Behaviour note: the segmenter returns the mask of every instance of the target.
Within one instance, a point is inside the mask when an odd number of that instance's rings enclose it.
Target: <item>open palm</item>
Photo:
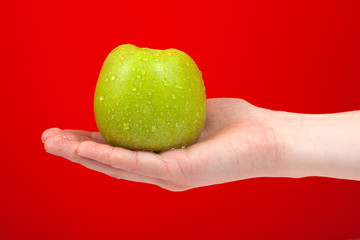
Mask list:
[[[243,100],[225,98],[221,99],[207,99],[207,117],[204,129],[200,137],[196,143],[183,149],[178,149],[157,153],[142,151],[133,151],[118,147],[113,147],[107,144],[98,132],[89,132],[78,130],[62,130],[55,128],[46,130],[42,136],[46,151],[55,155],[61,156],[86,167],[106,174],[116,178],[153,184],[172,191],[179,191],[197,187],[227,182],[247,178],[263,176],[271,176],[280,158],[281,146],[268,122],[271,111],[256,107]]]

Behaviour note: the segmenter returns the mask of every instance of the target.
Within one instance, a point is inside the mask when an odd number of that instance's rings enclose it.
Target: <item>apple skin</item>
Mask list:
[[[101,69],[96,87],[94,99],[94,107],[95,119],[99,130],[104,139],[111,145],[136,150],[148,150],[158,152],[170,149],[183,147],[194,143],[202,132],[206,118],[206,95],[202,75],[192,58],[180,50],[172,49],[160,50],[145,48],[140,48],[130,44],[125,44],[117,47],[108,55]]]

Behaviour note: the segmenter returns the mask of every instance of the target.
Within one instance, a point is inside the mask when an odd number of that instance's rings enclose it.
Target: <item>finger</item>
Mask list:
[[[93,135],[94,138],[93,139],[91,134],[87,134],[82,135],[76,134],[76,130],[69,131],[65,130],[62,130],[58,128],[51,128],[43,132],[41,139],[42,137],[42,139],[43,144],[49,137],[57,136],[60,136],[71,140],[75,140],[80,142],[85,141],[90,141],[88,140],[94,141],[98,141],[99,137],[94,134]],[[106,142],[102,139],[100,139],[100,142]],[[84,131],[80,131],[79,129],[79,132],[86,132]]]
[[[42,133],[41,138],[42,142],[45,143],[45,142],[49,137],[57,135],[60,130],[61,132],[61,129],[57,128],[50,128],[46,130]]]
[[[63,157],[73,162],[78,163],[92,170],[94,170],[115,178],[128,180],[130,181],[146,183],[161,186],[159,187],[167,188],[167,183],[160,179],[153,178],[132,173],[126,172],[125,170],[117,169],[111,166],[101,163],[97,161],[80,156],[76,153],[76,149],[79,147],[79,142],[70,139],[66,139],[60,136],[54,136],[47,139],[45,143],[45,147],[46,151],[52,154]]]
[[[79,146],[77,150],[78,154],[84,157],[86,157],[117,168],[151,177],[166,179],[169,173],[167,165],[160,155],[154,153],[142,151],[132,151],[124,148],[116,147],[111,147],[113,146],[87,141],[83,141]]]
[[[103,138],[99,132],[94,132],[79,130],[66,129],[63,131],[75,134],[79,136],[83,136],[97,141],[98,142],[102,143],[106,143],[106,142]]]

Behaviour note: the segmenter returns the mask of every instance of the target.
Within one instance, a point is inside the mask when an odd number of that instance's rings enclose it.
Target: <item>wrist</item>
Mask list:
[[[274,111],[272,125],[279,138],[282,140],[284,148],[282,159],[281,175],[288,177],[322,176],[327,177],[355,179],[360,179],[360,153],[359,149],[360,137],[360,112],[353,112],[330,114],[303,114]]]

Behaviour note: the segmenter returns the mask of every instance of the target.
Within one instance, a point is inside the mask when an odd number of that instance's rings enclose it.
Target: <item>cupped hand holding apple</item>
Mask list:
[[[185,148],[170,150],[158,153],[146,151],[135,151],[119,147],[108,145],[98,132],[90,132],[75,130],[61,130],[57,128],[49,129],[43,133],[42,138],[47,152],[63,157],[89,168],[120,179],[153,184],[172,191],[179,191],[197,187],[222,183],[247,178],[265,176],[276,176],[277,170],[281,170],[278,150],[281,146],[276,142],[270,126],[264,119],[268,118],[270,113],[266,110],[258,108],[240,99],[208,99],[207,104],[207,118],[205,126],[197,142]]]
[[[144,151],[134,151],[119,147],[114,147],[107,144],[98,132],[94,133],[76,130],[62,130],[55,128],[47,130],[43,133],[42,138],[47,152],[63,157],[92,169],[116,178],[153,184],[169,190],[176,191],[256,177],[293,177],[320,176],[349,179],[360,180],[360,111],[331,114],[302,114],[274,111],[257,107],[239,99],[208,99],[207,104],[207,116],[205,126],[197,142],[183,149],[170,150],[159,153]]]
[[[101,134],[70,130],[50,129],[43,134],[43,140],[47,151],[64,157],[90,168],[118,178],[155,184],[171,190],[182,190],[205,185],[237,180],[241,177],[250,177],[247,172],[255,173],[251,168],[256,165],[253,160],[254,156],[245,156],[249,152],[246,141],[251,137],[251,142],[262,147],[269,144],[262,135],[267,134],[264,126],[254,127],[257,121],[249,122],[248,115],[251,105],[236,99],[220,99],[208,100],[208,108],[206,124],[206,98],[202,75],[194,61],[185,53],[175,49],[159,50],[137,47],[126,43],[114,49],[107,57],[101,70],[95,91],[94,104],[95,119]],[[240,164],[239,159],[243,160]]]
[[[143,49],[130,45],[123,45],[112,51],[106,59],[100,74],[95,93],[94,106],[96,122],[101,133],[76,130],[62,130],[55,128],[46,130],[42,136],[46,151],[55,155],[61,156],[86,167],[117,178],[157,185],[168,190],[176,191],[256,177],[289,177],[322,176],[360,180],[360,111],[334,114],[300,114],[268,110],[254,106],[243,100],[237,99],[206,99],[201,73],[192,59],[183,52],[173,49],[163,50]]]

